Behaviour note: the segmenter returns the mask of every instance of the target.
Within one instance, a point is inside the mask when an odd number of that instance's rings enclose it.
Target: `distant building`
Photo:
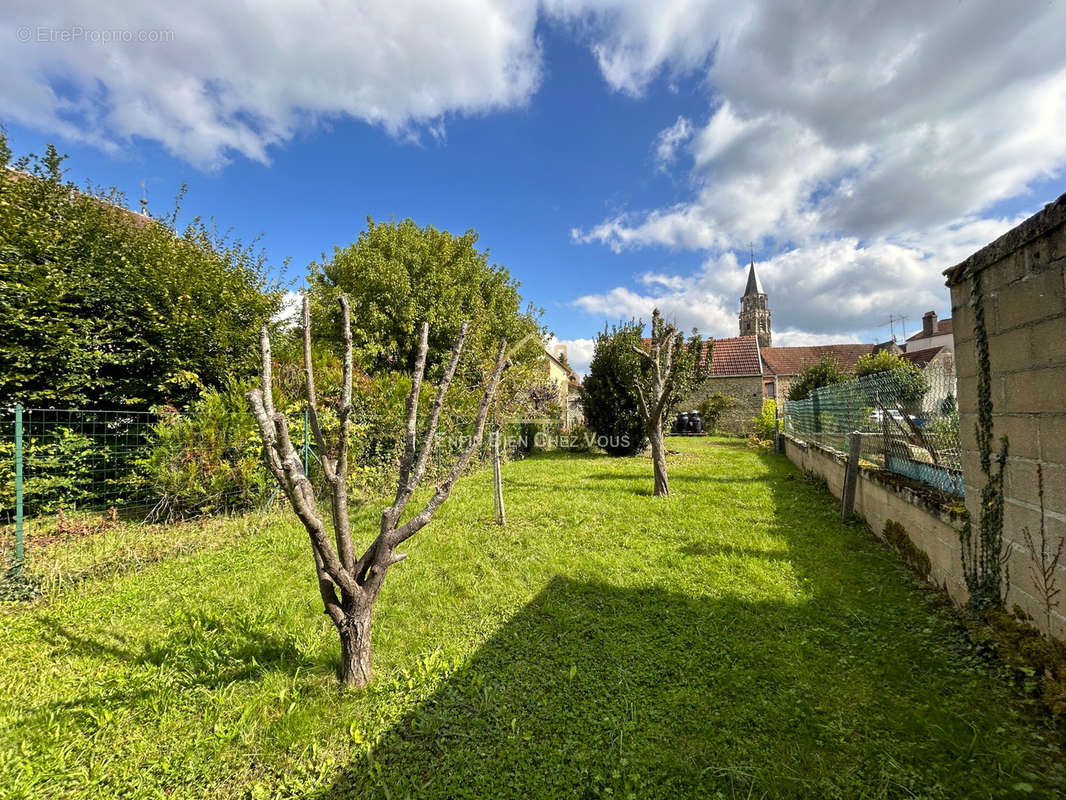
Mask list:
[[[954,352],[954,344],[952,319],[938,320],[936,312],[931,310],[923,314],[923,327],[922,331],[913,335],[907,339],[903,346],[904,351],[908,353],[935,347],[944,347]]]
[[[547,360],[547,374],[550,381],[556,385],[561,411],[562,422],[565,427],[569,428],[583,423],[584,419],[581,403],[580,386],[580,381],[576,373],[567,363],[567,345],[557,344],[553,350],[546,350]]]

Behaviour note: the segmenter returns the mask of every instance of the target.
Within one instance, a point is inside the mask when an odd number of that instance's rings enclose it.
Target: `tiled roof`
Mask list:
[[[924,368],[944,348],[942,347],[934,347],[903,353],[902,357]]]
[[[711,377],[740,376],[756,376],[761,374],[758,342],[756,336],[741,336],[728,338],[708,339],[702,342],[701,363],[705,362],[707,349],[710,345],[712,354]],[[645,349],[650,349],[651,339],[644,336],[642,343]]]
[[[761,369],[758,343],[756,336],[741,336],[737,337],[713,339],[711,377],[747,375],[761,375]],[[704,352],[708,344],[704,342]]]
[[[861,356],[872,353],[875,345],[867,344],[839,344],[831,345],[762,348],[761,353],[764,365],[764,376],[779,375],[785,376],[798,374],[804,367],[819,362],[824,356],[829,355],[845,370],[851,370]]]
[[[938,321],[936,331],[933,335],[944,335],[953,333],[952,317]],[[924,331],[920,331],[907,339],[908,342],[926,338]]]

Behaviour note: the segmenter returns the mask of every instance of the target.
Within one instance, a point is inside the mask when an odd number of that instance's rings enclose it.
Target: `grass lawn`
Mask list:
[[[650,459],[548,454],[505,466],[508,526],[492,525],[491,475],[484,471],[462,481],[438,518],[408,545],[409,560],[392,569],[375,614],[375,683],[363,693],[338,693],[333,671],[340,647],[317,598],[306,537],[292,517],[278,514],[213,525],[202,543],[116,571],[100,570],[42,602],[0,610],[0,797],[268,797],[957,798],[1062,796],[1063,766],[1059,735],[1012,693],[1002,672],[973,654],[938,594],[920,589],[894,556],[859,525],[842,525],[830,497],[785,460],[728,440],[670,440],[672,498],[653,499]],[[84,542],[28,554],[40,563],[69,558]],[[354,511],[354,527],[376,531],[379,508]]]

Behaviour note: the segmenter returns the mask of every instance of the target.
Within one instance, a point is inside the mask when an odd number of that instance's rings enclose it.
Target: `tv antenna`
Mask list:
[[[903,315],[890,314],[888,319],[886,322],[880,323],[878,327],[882,328],[886,326],[890,327],[891,341],[896,342],[895,327],[896,324],[900,324],[902,337],[906,339],[905,326],[907,316]]]

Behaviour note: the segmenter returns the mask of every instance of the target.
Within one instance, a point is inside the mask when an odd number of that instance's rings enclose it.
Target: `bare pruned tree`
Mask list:
[[[400,524],[405,509],[424,476],[436,444],[438,427],[446,395],[457,368],[469,325],[464,322],[454,344],[419,443],[417,419],[420,393],[426,365],[429,333],[428,323],[422,323],[411,389],[406,406],[405,447],[393,503],[382,512],[379,532],[360,557],[356,557],[347,509],[348,439],[352,406],[352,345],[349,303],[342,294],[343,375],[338,419],[340,428],[335,449],[328,448],[320,423],[312,364],[309,308],[306,297],[303,306],[303,337],[306,387],[310,426],[317,445],[330,494],[333,540],[319,512],[316,495],[291,441],[285,416],[273,407],[270,344],[267,328],[261,331],[262,363],[262,386],[247,393],[263,439],[265,463],[280,484],[309,535],[317,580],[325,611],[337,629],[341,645],[340,681],[343,686],[363,687],[370,681],[372,672],[371,641],[372,611],[388,570],[407,556],[396,549],[428,524],[446,500],[480,444],[492,400],[507,366],[506,341],[500,344],[494,367],[486,381],[474,424],[474,432],[458,459],[419,512]]]
[[[635,378],[638,405],[651,446],[654,476],[654,496],[669,496],[669,491],[664,434],[665,419],[669,413],[704,377],[709,366],[702,353],[702,340],[695,332],[688,343],[674,325],[665,322],[658,309],[654,309],[652,317],[650,348],[634,347],[642,362]]]

